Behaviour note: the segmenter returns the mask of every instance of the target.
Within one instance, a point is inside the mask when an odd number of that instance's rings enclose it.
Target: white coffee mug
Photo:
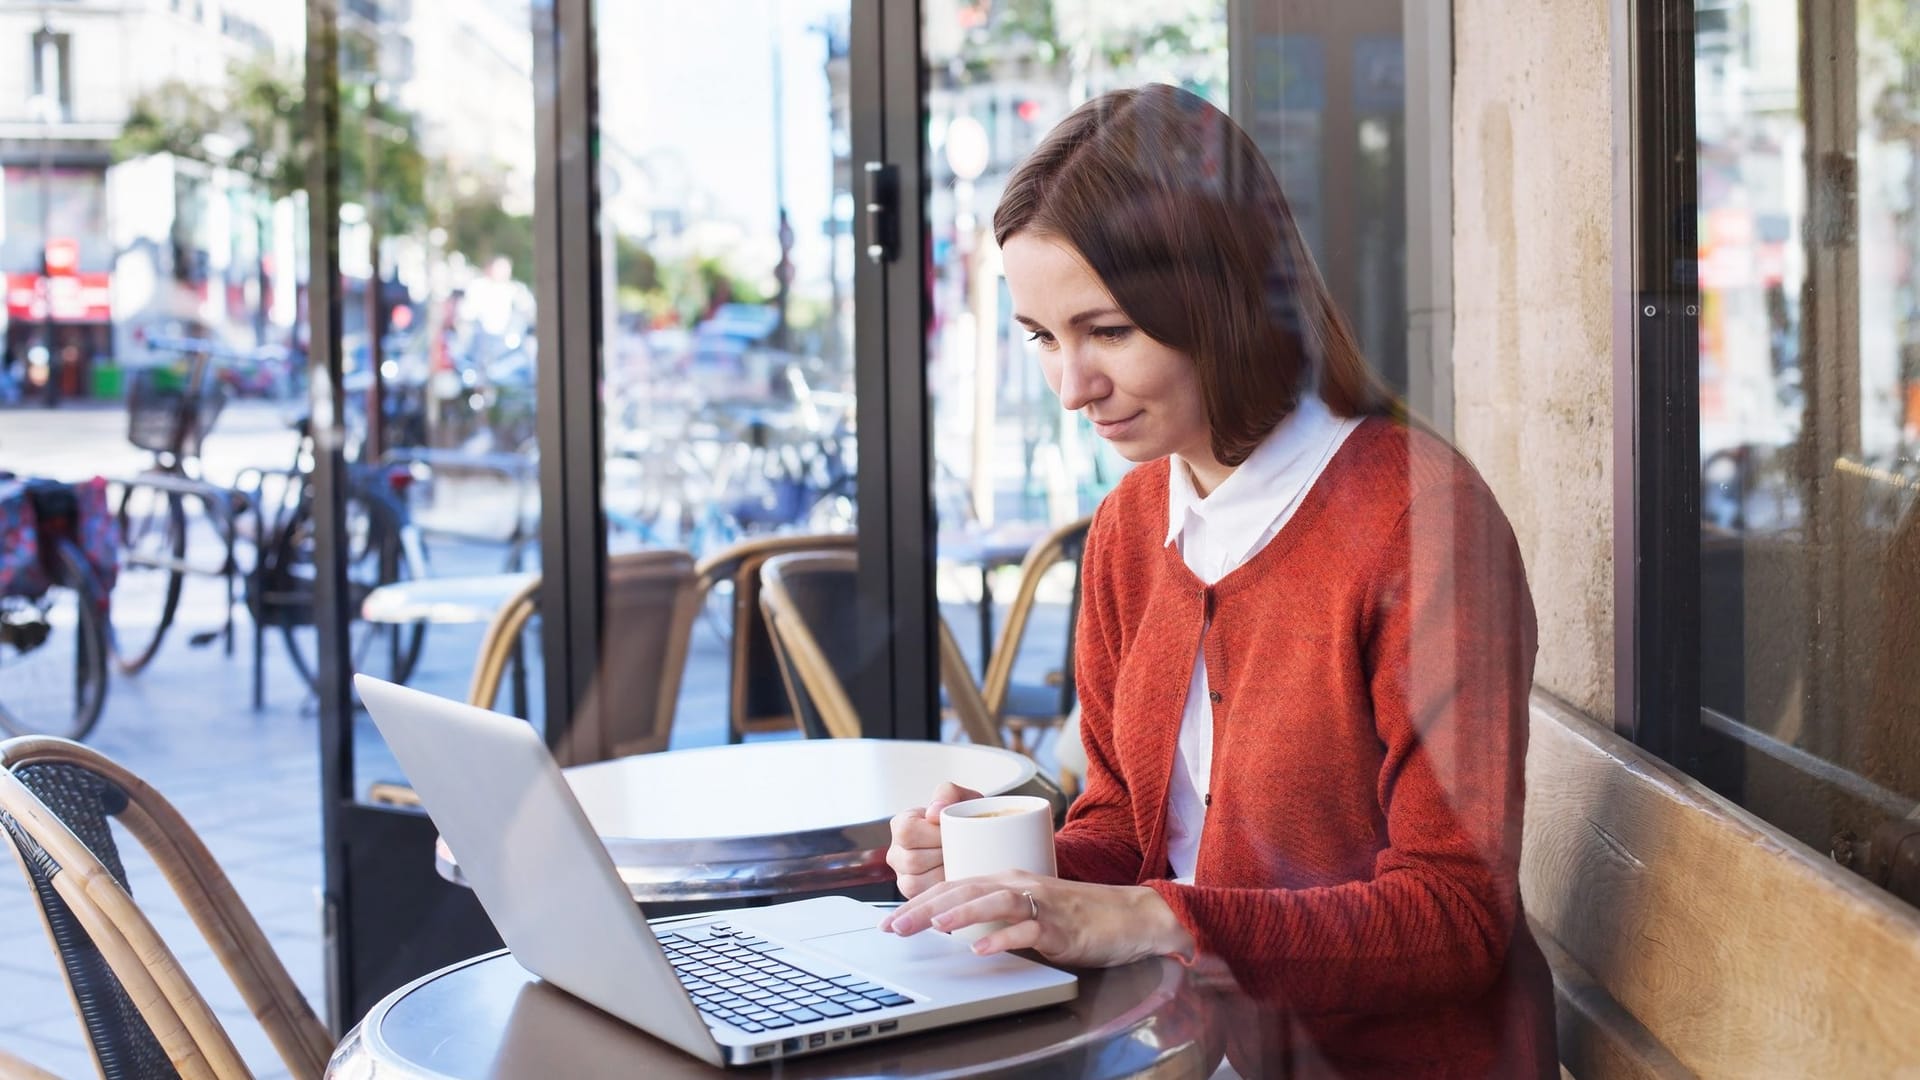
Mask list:
[[[969,800],[946,807],[940,815],[944,876],[948,881],[1018,870],[1049,877],[1057,876],[1054,845],[1052,806],[1047,800],[1036,796],[1006,795]],[[954,930],[953,937],[972,942],[1007,926],[1004,922],[990,922]]]

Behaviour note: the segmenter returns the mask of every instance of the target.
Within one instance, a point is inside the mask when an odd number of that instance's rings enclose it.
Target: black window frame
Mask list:
[[[1615,436],[1615,610],[1616,730],[1635,744],[1717,787],[1698,718],[1700,633],[1697,207],[1692,0],[1620,0],[1613,7],[1614,114]]]

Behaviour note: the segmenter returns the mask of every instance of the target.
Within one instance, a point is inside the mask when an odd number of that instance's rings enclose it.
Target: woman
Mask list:
[[[1053,390],[1137,467],[1100,506],[1088,536],[1076,663],[1088,768],[1085,788],[1057,837],[1059,880],[1016,874],[946,882],[940,868],[938,810],[973,793],[951,785],[895,819],[889,861],[908,900],[882,926],[900,935],[1004,920],[977,951],[1031,948],[1060,963],[1103,967],[1161,954],[1229,974],[1229,1060],[1243,1075],[1556,1076],[1550,980],[1522,916],[1517,875],[1535,619],[1520,557],[1506,519],[1474,469],[1441,440],[1397,419],[1318,276],[1272,173],[1248,137],[1203,99],[1168,86],[1113,92],[1076,109],[1011,176],[994,222],[1019,323],[1031,333]]]

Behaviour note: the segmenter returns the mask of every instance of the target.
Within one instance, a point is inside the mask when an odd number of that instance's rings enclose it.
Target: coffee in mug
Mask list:
[[[949,881],[1017,870],[1044,876],[1057,876],[1053,838],[1052,804],[1037,796],[996,796],[957,803],[944,809],[940,818],[945,879]],[[996,922],[963,928],[952,933],[959,939],[972,942],[1007,925]]]

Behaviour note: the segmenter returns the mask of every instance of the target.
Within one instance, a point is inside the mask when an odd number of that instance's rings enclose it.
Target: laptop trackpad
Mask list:
[[[994,996],[1074,981],[1072,976],[1009,953],[976,956],[966,943],[932,930],[904,938],[872,928],[809,939],[802,944],[805,950],[846,966],[854,972],[916,995],[951,1001]]]
[[[967,945],[939,932],[929,930],[906,938],[870,927],[804,939],[807,950],[856,963],[872,963],[903,964],[963,956],[978,962]]]

